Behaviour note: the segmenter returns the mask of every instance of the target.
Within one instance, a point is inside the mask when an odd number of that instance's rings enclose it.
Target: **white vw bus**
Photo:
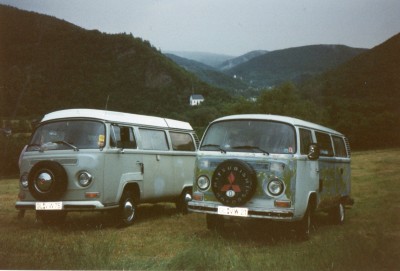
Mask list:
[[[353,203],[350,197],[350,150],[348,141],[344,135],[331,129],[312,123],[293,118],[273,115],[235,115],[220,118],[210,123],[201,141],[195,165],[195,177],[193,187],[193,199],[189,203],[189,210],[193,212],[206,213],[207,228],[214,229],[223,227],[225,218],[261,218],[282,221],[295,222],[300,237],[307,239],[309,235],[312,213],[317,210],[328,211],[335,223],[343,223],[345,214],[344,205]]]
[[[173,201],[182,212],[187,211],[187,199],[192,194],[193,171],[198,140],[190,124],[185,122],[163,118],[91,109],[69,109],[46,114],[35,130],[29,143],[21,154],[20,163],[20,186],[19,199],[16,203],[16,208],[20,210],[20,216],[23,216],[25,210],[36,210],[37,215],[46,223],[62,221],[68,211],[95,211],[114,210],[122,224],[129,225],[135,221],[136,204],[169,201]]]

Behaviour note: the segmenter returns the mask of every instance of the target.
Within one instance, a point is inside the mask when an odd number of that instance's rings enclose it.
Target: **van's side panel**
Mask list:
[[[335,162],[335,158],[327,157],[319,157],[319,172],[320,170],[319,177],[319,202],[318,207],[324,209],[322,208],[327,208],[333,206],[333,204],[339,200],[337,189],[337,184],[335,170],[336,167]]]
[[[350,160],[349,158],[337,158],[336,162],[335,163],[336,168],[335,169],[335,178],[338,185],[337,184],[338,193],[340,197],[349,196],[351,191],[350,190],[350,177],[351,173]]]
[[[104,175],[104,203],[108,205],[109,204],[117,204],[122,193],[124,186],[128,183],[132,182],[136,182],[141,186],[143,180],[143,176],[141,173],[140,163],[142,159],[142,156],[139,151],[127,149],[122,152],[118,149],[108,149],[104,150],[106,159],[105,158]]]
[[[166,198],[176,196],[177,192],[173,184],[173,156],[171,152],[151,151],[147,151],[142,154],[143,158],[144,176],[143,189],[141,197],[141,201],[150,201],[156,198]]]
[[[183,191],[184,188],[188,187],[192,187],[193,183],[194,173],[194,167],[196,156],[196,152],[176,152],[173,158],[173,167],[175,179],[173,180],[174,184],[175,190],[179,191]]]
[[[295,195],[295,218],[301,219],[308,205],[310,195],[314,192],[318,192],[319,182],[319,165],[318,161],[312,161],[308,159],[306,155],[300,155],[296,158],[297,162],[296,192]]]

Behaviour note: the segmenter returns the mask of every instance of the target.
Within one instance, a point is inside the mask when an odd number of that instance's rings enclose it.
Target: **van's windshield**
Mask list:
[[[40,126],[36,129],[28,146],[27,151],[63,150],[70,149],[77,151],[80,149],[95,149],[104,147],[105,141],[105,126],[103,123],[95,121],[79,120],[65,120],[46,123]]]
[[[233,121],[216,122],[209,127],[204,137],[200,150],[218,150],[224,152],[228,151],[235,152],[258,152],[266,154],[272,153],[289,154],[294,153],[296,149],[294,127],[284,123],[259,120],[231,120]]]

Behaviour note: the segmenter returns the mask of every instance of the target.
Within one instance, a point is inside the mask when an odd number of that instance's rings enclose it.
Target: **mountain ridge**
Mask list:
[[[303,84],[299,89],[307,100],[311,100],[325,108],[329,117],[328,124],[346,133],[354,143],[355,148],[364,148],[400,146],[400,109],[399,105],[400,99],[400,54],[400,32],[386,41],[340,65],[336,68],[322,74]]]
[[[286,81],[290,81],[298,83],[337,66],[345,62],[363,52],[367,51],[367,49],[349,47],[344,45],[309,45],[307,46],[295,47],[273,51],[251,59],[224,72],[230,75],[238,77],[255,87],[262,88],[266,88],[278,85]]]

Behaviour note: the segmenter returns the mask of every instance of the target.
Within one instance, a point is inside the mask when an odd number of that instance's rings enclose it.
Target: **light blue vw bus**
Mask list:
[[[193,172],[198,138],[189,123],[165,118],[93,109],[67,109],[46,114],[34,131],[29,143],[21,154],[20,163],[20,192],[16,206],[22,217],[26,210],[34,210],[39,218],[46,223],[61,223],[69,211],[113,211],[117,219],[123,225],[130,225],[136,220],[136,206],[141,203],[175,202],[181,212],[187,212],[187,199],[192,194]]]
[[[333,130],[310,122],[288,117],[272,115],[234,115],[217,119],[210,123],[202,139],[197,155],[193,188],[193,199],[189,203],[189,211],[206,214],[207,224],[209,229],[222,228],[226,218],[258,218],[295,223],[299,236],[306,239],[309,237],[312,214],[318,210],[327,211],[335,223],[343,223],[345,216],[345,205],[353,203],[350,196],[351,188],[350,149],[348,139],[342,134]]]

